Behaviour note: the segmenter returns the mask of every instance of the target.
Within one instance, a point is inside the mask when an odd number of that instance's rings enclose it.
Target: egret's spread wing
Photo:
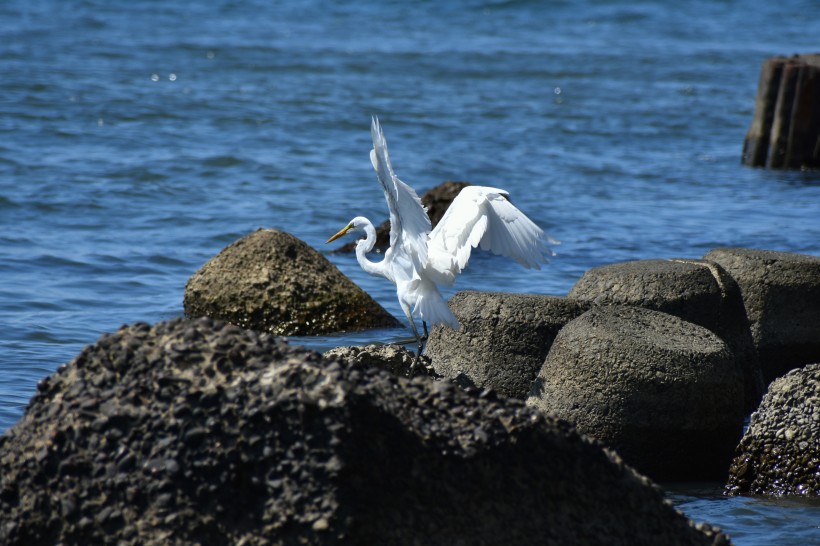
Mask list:
[[[540,228],[505,198],[507,192],[496,188],[469,186],[463,189],[452,203],[435,229],[431,232],[428,247],[428,271],[436,275],[438,282],[452,283],[456,275],[460,273],[468,263],[472,249],[478,246],[493,253],[510,257],[527,268],[540,268],[539,264],[545,261],[544,254],[552,254],[543,241],[557,242],[548,238]]]
[[[411,253],[418,259],[419,270],[427,260],[427,236],[431,228],[431,223],[425,209],[413,188],[403,182],[395,175],[390,162],[385,138],[377,118],[373,116],[371,131],[373,142],[373,148],[370,154],[371,161],[383,188],[390,212],[391,229],[390,234],[390,245],[395,249],[400,248]]]

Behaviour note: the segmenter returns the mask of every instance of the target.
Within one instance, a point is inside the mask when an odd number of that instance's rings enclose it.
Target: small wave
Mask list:
[[[206,166],[211,167],[224,168],[242,165],[245,161],[241,158],[231,155],[218,155],[206,158],[202,163]]]
[[[164,255],[153,255],[146,258],[147,262],[158,265],[179,266],[186,266],[189,264],[184,261],[170,256]]]
[[[35,257],[29,262],[37,266],[56,268],[81,268],[85,269],[91,266],[88,262],[76,260],[63,256],[59,256],[51,254],[42,254]]]
[[[17,202],[7,197],[0,195],[0,210],[5,209],[9,209],[18,208],[21,206]]]
[[[142,165],[140,166],[134,166],[118,170],[109,175],[114,179],[122,179],[137,182],[163,182],[168,179],[168,175],[153,168]]]

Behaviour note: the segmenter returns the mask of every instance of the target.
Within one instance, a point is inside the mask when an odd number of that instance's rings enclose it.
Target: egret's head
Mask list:
[[[368,220],[362,217],[354,218],[342,229],[326,241],[326,244],[331,242],[349,233],[359,232],[363,232],[365,225],[369,225],[371,223]]]

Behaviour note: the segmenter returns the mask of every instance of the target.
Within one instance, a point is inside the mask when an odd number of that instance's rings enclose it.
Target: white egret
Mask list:
[[[363,232],[366,236],[356,243],[356,257],[363,270],[370,274],[382,276],[396,284],[398,301],[410,324],[418,344],[417,362],[420,357],[427,334],[427,322],[432,324],[443,323],[457,330],[458,322],[441,295],[437,285],[452,285],[456,277],[466,266],[473,248],[477,247],[512,258],[526,268],[541,269],[539,264],[546,261],[544,255],[553,253],[543,242],[558,243],[506,199],[507,191],[491,187],[467,186],[455,198],[436,227],[431,232],[431,222],[416,192],[396,176],[390,162],[385,138],[377,118],[373,116],[371,130],[373,145],[369,157],[384,191],[390,214],[390,245],[380,262],[372,262],[365,256],[376,244],[376,230],[368,218],[356,217],[326,242],[329,243],[349,233]],[[424,337],[420,336],[413,315],[422,319]]]

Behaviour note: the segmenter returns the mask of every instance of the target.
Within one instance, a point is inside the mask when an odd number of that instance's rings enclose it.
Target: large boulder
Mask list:
[[[693,545],[726,544],[726,537],[705,524],[697,527],[666,503],[656,487],[566,423],[528,410],[522,403],[467,393],[449,383],[420,378],[410,381],[373,368],[356,369],[285,344],[269,336],[206,319],[131,326],[104,337],[40,385],[22,420],[0,438],[0,544],[135,544],[267,545],[290,544],[593,544],[597,543]]]
[[[187,282],[184,294],[184,310],[188,317],[206,316],[221,319],[246,328],[283,335],[315,335],[382,327],[400,327],[400,323],[365,292],[343,274],[323,256],[301,240],[285,232],[269,229],[260,229],[229,245],[199,269]]]
[[[699,480],[720,479],[724,476],[737,441],[741,435],[744,416],[742,374],[729,347],[713,332],[669,314],[638,307],[607,306],[594,308],[566,325],[557,336],[535,383],[526,404],[576,424],[579,430],[614,448],[630,465],[657,480]]]
[[[752,415],[749,426],[738,446],[735,458],[731,464],[726,492],[733,495],[740,494],[767,495],[773,496],[794,495],[820,497],[820,364],[812,364],[788,373],[772,382],[758,411]]]
[[[425,352],[437,373],[452,379],[459,385],[493,389],[506,396],[521,399],[526,398],[555,337],[564,325],[585,311],[589,306],[566,298],[550,296],[491,292],[461,291],[452,297],[449,304],[460,323],[458,331],[443,325],[436,325],[431,331]]]
[[[720,264],[739,284],[751,326],[751,331],[758,354],[766,383],[790,370],[808,363],[820,361],[820,257],[800,254],[743,248],[717,248],[706,254],[705,258]]]
[[[750,413],[758,406],[764,390],[764,384],[740,290],[733,278],[716,262],[704,260],[672,259],[674,260],[653,259],[617,263],[590,269],[577,282],[567,295],[571,298],[599,305],[612,304],[644,307],[668,313],[708,329],[715,333],[728,344],[744,371],[745,412]]]

